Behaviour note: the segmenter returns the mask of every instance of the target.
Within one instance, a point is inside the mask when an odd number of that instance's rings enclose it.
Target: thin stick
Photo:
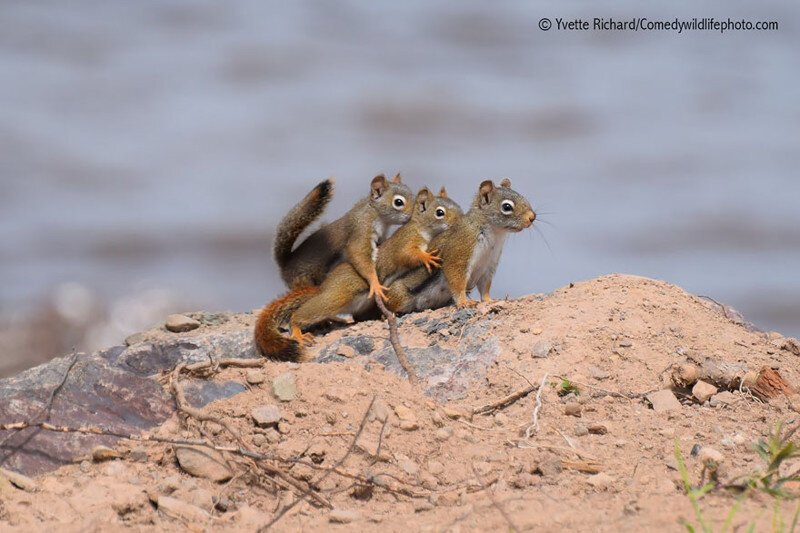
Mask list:
[[[538,385],[531,385],[496,401],[473,409],[472,411],[473,415],[489,414],[504,408],[529,394],[538,388]]]
[[[509,526],[510,530],[517,533],[521,530],[515,525],[510,516],[505,509],[495,497],[493,492],[484,484],[474,464],[472,464],[472,470],[478,483],[481,487],[481,489],[485,491],[489,497],[494,507],[498,510]]]
[[[374,395],[362,419],[359,427],[345,454],[336,462],[330,470],[328,470],[311,485],[315,485],[319,486],[334,470],[340,468],[351,454],[359,437],[365,428],[376,397]],[[287,513],[297,505],[303,501],[310,495],[312,490],[310,486],[309,489],[304,492],[290,504],[285,507],[266,525],[259,529],[259,533],[267,530],[281,519]]]
[[[536,395],[535,402],[535,406],[532,415],[532,424],[527,427],[525,431],[525,439],[529,440],[533,432],[538,431],[539,427],[539,414],[542,404],[541,395],[546,383],[548,377],[548,373],[545,373]]]
[[[385,304],[379,296],[375,296],[375,301],[378,307],[386,318],[389,325],[390,334],[389,335],[391,344],[401,365],[408,375],[408,379],[411,384],[417,386],[419,385],[419,379],[408,359],[405,351],[400,342],[397,325],[396,316],[385,305]]]
[[[186,363],[181,363],[176,366],[171,375],[170,382],[171,389],[176,401],[177,409],[189,416],[201,422],[206,421],[218,424],[224,428],[236,441],[243,450],[249,450],[247,445],[238,433],[227,420],[220,418],[193,407],[187,401],[182,387],[179,382],[179,376],[186,366]],[[277,466],[268,462],[259,462],[259,467],[293,487],[300,492],[311,494],[320,504],[326,507],[332,508],[332,504],[324,498],[317,494],[312,494],[310,487],[296,480]],[[213,362],[208,362],[204,365],[215,366]]]

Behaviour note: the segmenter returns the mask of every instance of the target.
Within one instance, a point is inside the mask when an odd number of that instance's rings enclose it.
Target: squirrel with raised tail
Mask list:
[[[510,232],[518,232],[531,226],[537,217],[527,199],[512,189],[510,179],[502,179],[499,188],[490,180],[482,182],[469,211],[450,228],[432,240],[431,246],[439,250],[443,269],[430,273],[420,267],[399,278],[388,286],[386,306],[393,311],[403,313],[441,307],[451,302],[460,308],[477,304],[466,296],[476,286],[483,302],[489,301],[491,284],[499,261],[506,235]]]
[[[290,289],[320,285],[327,275],[339,262],[348,261],[363,278],[369,282],[370,294],[376,293],[383,296],[383,289],[379,283],[374,263],[374,255],[378,245],[385,239],[389,228],[407,222],[411,215],[412,192],[402,181],[398,173],[391,182],[382,174],[372,178],[369,196],[359,201],[342,217],[316,230],[292,251],[294,243],[302,232],[321,215],[332,197],[333,182],[330,178],[320,183],[284,217],[278,227],[274,244],[274,255],[284,281]]]
[[[255,329],[256,344],[261,354],[272,359],[296,361],[302,361],[307,357],[302,348],[311,338],[303,329],[333,318],[340,314],[357,314],[364,309],[374,305],[369,285],[350,263],[342,263],[333,270],[319,287],[308,287],[295,289],[266,307],[259,315]],[[416,195],[410,220],[402,226],[377,249],[376,268],[381,283],[386,283],[416,267],[428,272],[442,264],[435,250],[429,250],[430,240],[456,223],[462,216],[461,210],[456,203],[449,199],[444,187],[436,197],[425,187]],[[291,337],[284,337],[279,330],[279,326],[286,321],[290,324]]]

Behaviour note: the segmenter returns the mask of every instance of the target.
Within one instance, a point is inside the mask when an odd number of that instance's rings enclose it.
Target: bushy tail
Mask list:
[[[292,208],[280,223],[277,229],[274,245],[274,257],[280,269],[284,268],[287,263],[296,240],[301,233],[320,216],[331,199],[333,191],[333,180],[329,178],[321,182],[308,193],[305,198]]]
[[[301,362],[305,357],[302,345],[294,338],[283,336],[280,332],[279,328],[282,323],[288,320],[295,311],[312,296],[319,292],[319,287],[305,287],[292,290],[263,309],[259,315],[255,328],[255,341],[258,351],[265,357],[275,360]]]

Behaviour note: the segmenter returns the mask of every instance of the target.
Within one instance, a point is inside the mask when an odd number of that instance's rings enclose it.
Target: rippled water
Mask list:
[[[617,271],[661,278],[733,305],[761,327],[800,335],[800,199],[797,170],[800,166],[800,8],[793,2],[733,2],[711,7],[686,1],[647,5],[636,2],[555,4],[528,2],[419,2],[385,4],[350,2],[50,2],[4,1],[0,8],[0,308],[24,308],[63,281],[79,281],[111,300],[147,287],[173,288],[186,302],[213,309],[258,307],[282,289],[270,257],[272,231],[283,212],[321,178],[335,175],[338,185],[329,218],[338,215],[365,192],[374,173],[401,171],[412,186],[447,184],[452,196],[466,206],[481,179],[508,176],[541,212],[539,229],[510,237],[494,286],[495,297],[550,291],[569,282]],[[541,32],[536,25],[541,16],[742,17],[780,21],[780,31],[727,33]]]

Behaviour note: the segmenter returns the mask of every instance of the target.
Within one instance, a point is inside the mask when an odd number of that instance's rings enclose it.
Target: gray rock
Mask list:
[[[285,372],[280,374],[274,378],[272,383],[274,395],[281,401],[286,402],[293,400],[296,394],[296,386],[294,373],[289,372]]]
[[[484,317],[466,325],[461,339],[453,349],[446,348],[436,345],[424,348],[406,348],[409,360],[420,378],[424,392],[440,401],[449,401],[464,398],[475,382],[484,378],[488,369],[500,354],[499,343],[495,337],[485,335],[494,319]],[[402,376],[406,376],[391,346],[387,343],[383,348],[372,355],[373,359],[383,365],[390,371]],[[470,313],[466,313],[461,316],[472,316],[474,310]]]
[[[425,333],[431,335],[439,332],[440,331],[449,327],[450,323],[449,321],[441,320],[437,320],[435,321],[431,321],[424,329]]]
[[[53,402],[49,418],[60,425],[76,427],[85,426],[99,426],[124,434],[136,434],[164,422],[174,410],[174,402],[159,383],[117,367],[101,357],[80,354]],[[11,435],[11,431],[0,431],[0,441],[9,437],[0,447],[0,466],[28,475],[34,475],[50,471],[100,445],[111,447],[118,441],[115,437],[47,432],[29,428]],[[62,357],[0,381],[0,421],[31,420],[38,416],[51,391],[58,385],[67,369],[71,357]]]
[[[659,412],[679,411],[682,406],[671,390],[665,389],[647,395],[647,399],[652,405],[654,411]]]
[[[187,379],[182,382],[187,400],[193,407],[200,408],[214,401],[231,397],[247,390],[245,386],[239,382],[233,381],[219,382],[200,379]]]
[[[176,457],[181,468],[188,473],[194,476],[209,479],[213,481],[220,482],[227,481],[232,477],[232,473],[226,462],[220,453],[207,447],[197,446],[180,446],[175,449]]]
[[[553,348],[552,343],[547,340],[543,339],[536,342],[533,347],[532,354],[534,358],[545,358],[549,356]]]
[[[371,353],[375,350],[375,344],[373,338],[368,336],[357,336],[353,337],[344,337],[341,341],[342,343],[351,347],[360,355],[367,355]]]
[[[281,418],[280,408],[275,405],[264,405],[254,408],[251,413],[251,416],[257,426],[262,427],[276,426]]]
[[[178,333],[191,331],[200,327],[201,323],[194,319],[181,314],[173,314],[168,316],[165,322],[165,326],[168,331]]]

